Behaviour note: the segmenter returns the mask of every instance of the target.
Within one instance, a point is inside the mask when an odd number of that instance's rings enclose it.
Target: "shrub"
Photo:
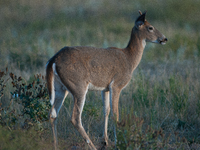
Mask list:
[[[0,121],[1,125],[6,126],[7,126],[11,129],[15,127],[20,124],[21,124],[23,128],[28,128],[35,125],[41,129],[43,129],[42,128],[41,124],[46,121],[48,120],[48,113],[50,108],[50,104],[48,100],[48,95],[45,81],[45,77],[40,74],[41,75],[36,75],[35,74],[34,79],[31,83],[27,83],[27,81],[20,76],[18,77],[12,73],[9,74],[9,78],[5,82],[2,78],[6,78],[4,77],[8,74],[7,70],[6,73],[2,72],[0,72],[1,76],[1,90],[2,92],[6,86],[7,81],[10,80],[13,87],[13,88],[10,92],[11,96],[10,100],[10,104],[8,106],[2,107],[2,105],[0,105],[1,120]],[[18,112],[17,108],[21,108]],[[3,94],[1,91],[1,97]]]

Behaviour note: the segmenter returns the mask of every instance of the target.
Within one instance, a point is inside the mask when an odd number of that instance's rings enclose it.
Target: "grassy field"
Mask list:
[[[142,60],[138,67],[134,72],[132,80],[126,88],[122,91],[119,101],[121,126],[119,124],[118,135],[119,140],[127,144],[118,144],[119,149],[171,149],[198,149],[200,142],[200,30],[199,26],[200,22],[200,1],[196,0],[178,0],[174,1],[154,0],[150,2],[143,0],[134,1],[126,0],[122,1],[116,0],[102,1],[88,0],[67,1],[59,0],[55,1],[51,0],[46,0],[42,1],[38,0],[31,1],[21,0],[0,0],[0,69],[5,70],[7,68],[18,76],[22,76],[27,82],[31,82],[35,74],[40,73],[45,75],[45,64],[55,53],[65,46],[85,46],[106,47],[113,46],[122,48],[126,46],[129,40],[132,28],[135,20],[138,15],[138,10],[147,11],[146,19],[167,37],[169,40],[165,46],[147,43]],[[0,139],[5,143],[0,145],[0,149],[49,149],[51,146],[51,132],[47,122],[42,125],[49,128],[39,135],[33,130],[26,131],[19,129],[8,130],[4,127],[0,128]],[[100,147],[103,128],[103,110],[100,92],[88,92],[87,99],[83,113],[83,124],[87,132],[96,145]],[[58,133],[60,149],[65,149],[78,148],[87,149],[87,147],[78,133],[71,124],[70,119],[73,103],[71,96],[68,96],[60,112],[58,122]],[[9,81],[7,87],[4,91],[4,95],[0,98],[0,102],[4,106],[9,105],[11,85]],[[108,130],[111,141],[114,141],[112,123],[111,122]],[[29,147],[23,146],[23,142],[30,143]],[[141,138],[140,142],[132,142],[133,137],[137,141]],[[158,132],[159,135],[153,138],[153,134]]]

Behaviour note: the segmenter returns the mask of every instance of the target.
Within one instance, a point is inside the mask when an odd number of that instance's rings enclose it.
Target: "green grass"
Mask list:
[[[119,129],[119,133],[130,131],[130,135],[126,135],[126,141],[131,141],[129,137],[137,135],[148,142],[152,140],[151,135],[162,128],[165,135],[163,141],[160,134],[157,139],[153,139],[153,144],[151,148],[158,148],[163,143],[163,147],[167,149],[171,146],[175,149],[183,149],[181,145],[200,144],[199,128],[200,124],[199,114],[200,116],[200,91],[200,72],[199,67],[200,61],[200,38],[199,34],[200,14],[199,12],[200,2],[196,0],[182,0],[172,1],[152,0],[150,3],[144,0],[136,1],[118,1],[109,0],[97,1],[93,0],[75,1],[68,2],[59,0],[55,2],[52,0],[39,1],[9,0],[2,0],[0,3],[0,10],[1,14],[0,19],[0,69],[4,71],[6,67],[17,75],[22,77],[28,82],[32,82],[34,74],[39,73],[45,74],[45,63],[59,50],[65,46],[85,45],[99,47],[105,47],[114,46],[122,48],[127,45],[135,19],[138,15],[138,10],[144,11],[147,10],[147,20],[166,36],[169,40],[165,46],[147,43],[142,60],[138,67],[134,72],[132,80],[126,88],[122,91],[119,104],[120,118],[121,121],[129,116],[134,118],[128,125]],[[96,145],[100,147],[103,127],[103,111],[100,92],[89,92],[82,117],[84,127]],[[58,119],[58,130],[59,144],[61,149],[68,149],[74,146],[87,148],[84,142],[72,125],[70,121],[73,103],[72,96],[67,97]],[[33,141],[32,147],[36,149],[46,149],[46,145],[42,144],[27,132],[19,130],[9,131],[1,127],[1,141],[12,144],[4,144],[4,149],[23,149],[20,145],[18,138],[10,139],[11,134],[15,137],[20,137],[21,142]],[[9,105],[12,88],[11,83],[8,81],[0,102],[5,106]],[[113,124],[110,119],[109,123],[108,134],[113,142]],[[142,145],[132,142],[129,148],[137,148]],[[127,126],[137,126],[139,133],[131,132],[132,128]],[[150,133],[145,131],[148,126],[153,129]],[[145,120],[142,124],[134,124],[139,120]],[[51,144],[51,136],[47,136],[48,141],[47,144]],[[186,141],[177,140],[179,136],[181,138],[185,137]],[[49,128],[49,124],[45,123],[44,126]],[[119,137],[124,142],[120,134]]]
[[[45,136],[40,133],[38,133],[33,130],[26,131],[26,130],[19,129],[11,131],[5,128],[2,128],[0,125],[0,137],[1,141],[0,148],[2,150],[17,150],[15,149],[25,150],[29,149],[32,150],[36,149],[40,150],[47,149],[51,149],[51,143],[49,139]],[[48,135],[48,133],[45,134]]]

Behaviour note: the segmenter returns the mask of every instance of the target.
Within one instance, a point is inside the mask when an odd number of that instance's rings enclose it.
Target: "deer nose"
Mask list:
[[[161,38],[158,39],[159,43],[163,45],[167,43],[166,42],[169,40],[165,37]]]

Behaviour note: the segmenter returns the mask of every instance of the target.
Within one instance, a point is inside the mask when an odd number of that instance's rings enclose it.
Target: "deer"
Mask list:
[[[54,148],[58,149],[57,132],[57,117],[63,103],[68,93],[71,93],[73,98],[74,103],[71,118],[71,122],[83,138],[91,150],[96,150],[96,148],[83,127],[81,117],[85,102],[88,90],[100,90],[102,95],[104,119],[103,139],[106,145],[108,145],[108,137],[107,132],[108,122],[108,118],[111,111],[113,121],[118,122],[119,120],[118,104],[121,91],[125,88],[130,81],[132,77],[133,72],[141,61],[146,42],[158,43],[164,45],[169,40],[162,34],[145,19],[146,15],[146,12],[142,13],[139,9],[139,17],[135,20],[135,24],[132,29],[130,39],[126,48],[121,48],[112,47],[104,48],[98,48],[87,46],[76,46],[72,47],[66,46],[56,53],[46,64],[46,76],[48,92],[51,105],[52,106],[49,113],[49,118],[52,130],[54,143]],[[115,141],[117,140],[116,133],[115,133]]]

